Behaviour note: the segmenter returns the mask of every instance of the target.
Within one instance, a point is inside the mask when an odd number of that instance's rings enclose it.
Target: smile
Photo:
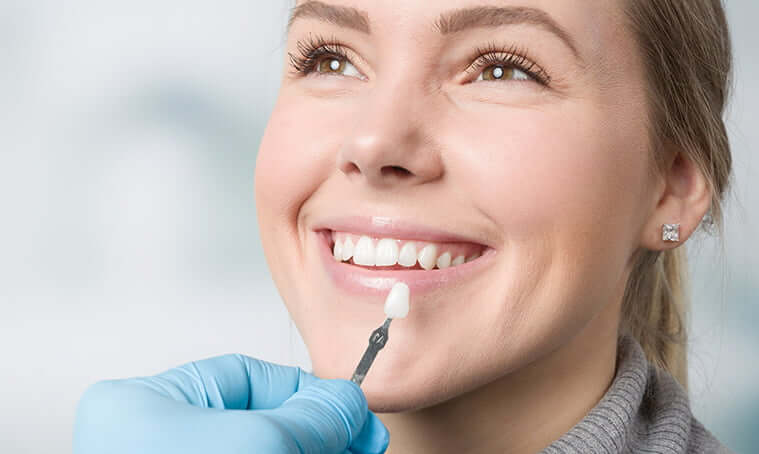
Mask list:
[[[415,296],[460,284],[464,281],[477,279],[495,260],[496,250],[489,246],[475,242],[463,237],[406,225],[402,227],[396,222],[389,224],[379,224],[373,220],[357,219],[353,218],[347,221],[337,221],[317,226],[313,231],[321,263],[331,281],[339,288],[351,294],[384,297],[387,291],[398,281],[405,282]]]
[[[481,245],[470,243],[439,243],[391,238],[375,238],[365,235],[360,235],[349,233],[331,231],[331,246],[334,258],[339,261],[376,269],[418,269],[430,270],[434,268],[443,269],[453,266],[457,266],[476,259],[481,255],[485,247]]]

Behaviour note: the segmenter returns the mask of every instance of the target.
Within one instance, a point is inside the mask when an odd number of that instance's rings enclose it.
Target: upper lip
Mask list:
[[[448,242],[471,243],[489,246],[481,239],[477,239],[468,235],[451,232],[436,228],[423,225],[403,218],[379,216],[342,216],[322,219],[311,228],[315,231],[329,230],[376,237],[433,242]]]

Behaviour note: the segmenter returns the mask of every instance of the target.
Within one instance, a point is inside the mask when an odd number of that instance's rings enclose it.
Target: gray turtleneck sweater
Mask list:
[[[657,375],[653,365],[648,362],[638,341],[631,337],[626,336],[619,338],[617,358],[617,372],[611,386],[597,405],[574,427],[541,452],[545,454],[576,453],[660,453],[664,454],[717,453],[730,453],[691,413],[687,393],[671,375],[663,371]]]

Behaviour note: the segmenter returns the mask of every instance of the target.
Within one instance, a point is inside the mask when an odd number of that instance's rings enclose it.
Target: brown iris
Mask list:
[[[345,65],[345,61],[340,59],[334,58],[325,58],[318,63],[318,71],[328,73],[328,72],[341,73],[344,69]]]
[[[509,79],[512,77],[514,69],[501,66],[490,66],[483,71],[482,76],[483,80],[494,80]]]

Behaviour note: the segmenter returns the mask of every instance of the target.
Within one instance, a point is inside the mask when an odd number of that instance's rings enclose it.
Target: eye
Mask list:
[[[466,72],[479,74],[475,81],[498,81],[535,82],[544,86],[549,86],[550,76],[539,66],[528,57],[525,51],[515,46],[503,48],[491,42],[485,49],[477,48],[472,58],[473,62]],[[329,39],[317,35],[297,43],[298,54],[288,53],[294,74],[304,76],[314,73],[321,75],[336,75],[352,77],[362,80],[366,79],[350,61],[349,55],[352,51],[338,42],[335,38]]]
[[[533,78],[520,69],[501,66],[489,66],[482,71],[476,80],[511,80],[528,81]]]
[[[315,71],[319,73],[343,75],[346,76],[359,78],[363,78],[363,77],[353,64],[348,61],[347,58],[340,56],[330,56],[328,55],[320,59],[317,58],[315,64]]]
[[[351,51],[333,38],[328,40],[321,36],[311,36],[307,41],[297,41],[298,53],[288,53],[294,74],[305,77],[311,73],[316,73],[320,75],[338,75],[366,79],[350,61],[348,56]]]
[[[466,72],[471,75],[477,73],[478,75],[475,81],[512,81],[521,83],[528,82],[535,82],[544,86],[549,86],[550,76],[538,65],[528,57],[526,51],[513,46],[506,48],[502,48],[494,44],[490,44],[486,49],[476,49],[474,61]]]

